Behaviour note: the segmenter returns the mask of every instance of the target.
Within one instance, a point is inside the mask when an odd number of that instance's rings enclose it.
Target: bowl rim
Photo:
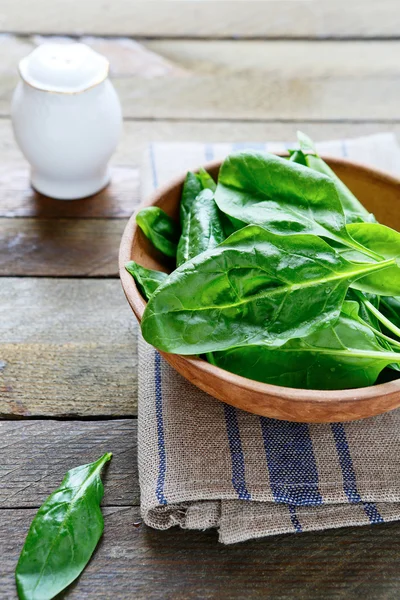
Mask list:
[[[391,395],[395,392],[400,392],[400,379],[380,384],[359,388],[332,390],[322,390],[298,388],[292,388],[259,382],[230,372],[213,365],[202,359],[188,355],[174,355],[159,351],[168,361],[168,356],[177,356],[180,360],[197,369],[201,377],[207,379],[207,375],[212,374],[226,384],[233,384],[250,392],[255,392],[301,404],[302,402],[320,404],[325,404],[328,400],[345,404],[350,401],[368,402],[373,398]],[[145,207],[156,204],[172,188],[183,185],[186,172],[173,178],[150,194],[137,208],[128,221],[124,230],[119,249],[119,274],[124,293],[140,325],[146,303],[136,285],[134,278],[125,270],[125,264],[131,260],[131,249],[137,229],[136,218],[137,213]],[[382,180],[391,184],[400,186],[400,179],[384,171],[352,160],[325,155],[321,157],[332,166],[338,165],[343,168],[354,167],[373,178]],[[224,160],[215,160],[202,165],[204,169],[209,170],[219,168]],[[283,157],[289,155],[285,152],[277,152],[273,154]],[[195,173],[200,167],[192,169]]]

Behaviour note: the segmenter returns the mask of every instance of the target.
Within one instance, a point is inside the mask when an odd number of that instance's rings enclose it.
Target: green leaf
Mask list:
[[[318,237],[309,235],[279,236],[257,226],[248,226],[235,233],[213,250],[205,252],[184,264],[171,274],[152,296],[145,310],[142,322],[142,332],[146,340],[157,348],[168,352],[186,354],[198,354],[259,342],[270,345],[283,345],[289,338],[305,336],[318,329],[332,323],[337,319],[350,282],[366,274],[392,265],[394,260],[371,263],[352,264],[344,259],[328,244]]]
[[[201,184],[203,189],[208,189],[212,191],[213,192],[215,192],[217,186],[214,180],[207,172],[204,168],[200,168],[198,174],[197,172],[197,177]]]
[[[350,315],[342,314],[334,326],[316,332],[305,338],[291,340],[280,348],[271,348],[261,345],[252,345],[245,347],[233,348],[223,352],[213,352],[213,363],[224,369],[245,377],[266,383],[296,388],[330,390],[362,387],[374,384],[380,372],[391,363],[400,360],[400,355],[382,348],[371,330]]]
[[[125,265],[126,270],[133,276],[140,292],[147,301],[160,284],[164,282],[168,276],[166,273],[145,268],[132,260]]]
[[[245,151],[228,156],[221,167],[215,198],[218,207],[229,216],[250,224],[263,226],[273,233],[281,235],[303,234],[307,233],[325,237],[360,251],[364,251],[348,234],[343,210],[335,185],[330,177],[303,166],[271,154],[252,151]]]
[[[169,257],[175,258],[180,234],[180,229],[177,223],[159,207],[151,206],[143,209],[136,215],[136,222],[147,238],[151,241],[155,248],[164,254]]]
[[[209,189],[204,189],[191,204],[182,223],[182,234],[178,245],[177,256],[177,264],[178,266],[202,252],[215,247],[225,239],[225,235],[222,224],[220,220],[220,213],[216,205],[213,192]]]
[[[347,226],[348,231],[354,240],[384,258],[389,259],[393,258],[400,259],[400,234],[393,229],[377,223],[354,223]],[[387,296],[400,294],[400,268],[396,265],[379,274],[371,274],[351,284],[353,288],[362,291]],[[340,253],[348,260],[357,261],[366,260],[366,257],[356,252],[344,251]]]
[[[211,203],[209,193],[215,191],[216,187],[216,183],[212,178],[205,170],[201,168],[198,173],[188,172],[183,186],[180,210],[180,215],[182,232],[179,240],[177,252],[177,265],[182,264],[192,257],[210,247],[214,247],[212,243],[213,234],[210,227],[216,231],[220,228],[223,231],[220,219],[220,215],[213,199]],[[218,243],[224,240],[226,235],[221,236],[217,235]],[[209,191],[199,199],[199,195],[205,190]],[[210,223],[210,219],[215,219],[215,224]],[[209,239],[210,243],[206,243],[205,237]]]
[[[180,206],[180,218],[182,229],[184,229],[184,223],[187,216],[190,212],[192,204],[198,195],[203,189],[202,183],[195,173],[191,172],[188,172],[185,179],[182,191],[182,194]]]
[[[331,168],[319,156],[312,140],[299,130],[297,133],[300,148],[305,158],[306,163],[308,167],[331,178],[335,186],[346,217],[346,222],[349,223],[364,221],[375,221],[374,215],[370,214],[343,182],[339,179]]]
[[[386,317],[390,319],[393,324],[400,328],[400,297],[395,297],[381,297],[381,304],[380,302],[381,311]]]
[[[400,352],[400,343],[393,339],[392,339],[382,332],[379,321],[367,311],[362,302],[361,305],[356,301],[350,301],[346,300],[343,304],[342,309],[342,313],[352,318],[370,329],[374,334],[378,343],[386,350],[392,352],[390,351]],[[399,365],[393,365],[394,370],[400,370]]]
[[[367,310],[360,298],[360,296],[367,298],[372,302],[374,306],[379,307],[379,297],[371,294],[363,294],[354,291],[350,288],[346,296],[346,300],[343,305],[342,310],[347,313],[352,308],[352,316],[355,318],[360,318],[370,326],[378,330],[380,329],[379,321]]]
[[[33,520],[18,562],[15,573],[18,593],[20,600],[50,600],[77,578],[88,562],[103,532],[104,524],[100,506],[100,502],[103,496],[103,487],[100,477],[102,466],[112,458],[112,453],[107,453],[95,462],[72,469],[66,475],[58,489],[50,495],[41,507]]]
[[[294,150],[288,149],[289,155],[289,161],[294,162],[298,164],[300,164],[304,166],[308,166],[307,164],[306,157],[302,151],[300,150]]]
[[[400,339],[400,330],[394,322],[394,321],[386,317],[384,313],[379,310],[380,306],[379,307],[373,302],[369,299],[368,295],[358,291],[354,290],[354,292],[358,298],[360,303],[372,317],[377,320],[382,328],[387,330],[391,335],[395,335],[397,339]]]

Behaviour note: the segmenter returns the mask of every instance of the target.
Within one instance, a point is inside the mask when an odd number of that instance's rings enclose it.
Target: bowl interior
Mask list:
[[[353,420],[373,416],[400,406],[400,380],[381,382],[374,386],[355,389],[326,391],[290,388],[257,382],[223,370],[195,357],[161,353],[168,362],[182,375],[192,383],[214,397],[227,403],[256,414],[283,420],[306,422],[332,422]],[[400,194],[400,180],[373,169],[340,159],[324,159],[369,211],[374,213],[379,222],[400,230],[400,212],[397,207]],[[134,260],[143,266],[168,272],[174,268],[174,264],[168,264],[163,256],[156,251],[137,227],[134,214],[127,225],[121,242],[120,253],[120,276],[126,297],[139,322],[145,309],[145,302],[137,289],[133,279],[123,266],[130,260]],[[182,176],[167,186],[157,191],[140,206],[156,205],[162,208],[173,218],[179,220],[179,206],[184,177]],[[212,176],[217,177],[220,163],[213,163],[205,166]]]

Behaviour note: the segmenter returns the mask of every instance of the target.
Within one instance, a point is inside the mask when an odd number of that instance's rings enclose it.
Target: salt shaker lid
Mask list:
[[[19,70],[21,77],[26,83],[35,88],[44,91],[62,93],[79,93],[91,88],[105,80],[108,75],[109,63],[107,59],[83,43],[45,43],[39,46],[19,62]]]

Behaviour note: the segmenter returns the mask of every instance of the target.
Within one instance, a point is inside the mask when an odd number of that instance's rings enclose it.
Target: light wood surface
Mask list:
[[[297,127],[319,140],[364,135],[379,131],[400,131],[399,92],[400,5],[397,0],[191,0],[103,0],[35,0],[1,0],[0,9],[0,51],[0,401],[2,462],[0,484],[0,597],[15,600],[13,572],[28,526],[38,506],[61,480],[66,470],[111,450],[115,455],[105,475],[105,535],[87,570],[63,597],[161,600],[263,598],[334,600],[390,600],[399,596],[398,553],[400,526],[396,524],[273,538],[226,547],[219,546],[215,532],[170,531],[156,532],[133,524],[139,520],[137,468],[135,459],[137,382],[136,326],[116,276],[117,243],[125,221],[141,199],[142,155],[149,141],[237,141],[293,140]],[[60,203],[38,196],[28,186],[28,168],[13,140],[9,117],[18,60],[43,40],[36,34],[78,36],[111,59],[113,81],[121,97],[125,117],[124,136],[113,161],[113,185],[97,197],[76,203]]]
[[[115,454],[104,475],[105,494],[103,504],[106,531],[86,571],[63,597],[80,599],[138,598],[142,600],[208,599],[221,598],[232,600],[254,598],[291,600],[364,598],[368,600],[397,598],[400,581],[399,571],[400,523],[367,527],[349,528],[313,533],[283,535],[227,546],[219,545],[214,529],[205,532],[185,531],[175,528],[162,532],[149,529],[139,523],[137,475],[134,463],[136,436],[136,420],[100,422],[50,421],[1,422],[1,449],[9,454],[1,469],[2,482],[0,513],[0,543],[2,550],[0,569],[0,583],[2,598],[16,600],[13,571],[29,525],[38,507],[52,489],[59,484],[65,470],[98,456],[111,448]]]
[[[137,388],[137,328],[124,297],[119,281],[30,278],[0,278],[1,343],[0,350],[0,415],[14,418],[43,416],[48,417],[130,416],[136,414]]]
[[[186,531],[175,528],[165,531],[155,531],[138,524],[140,517],[137,507],[104,507],[105,525],[104,535],[87,568],[63,597],[76,600],[110,600],[114,598],[148,600],[246,600],[250,598],[266,600],[300,600],[336,598],[373,600],[380,599],[391,600],[397,598],[400,581],[398,566],[400,558],[400,523],[395,523],[314,533],[288,534],[227,546],[218,545],[216,531]],[[3,597],[9,600],[16,600],[13,570],[35,509],[0,510],[0,537],[3,553],[0,568],[0,580]]]
[[[229,120],[214,120],[206,123],[188,120],[125,120],[123,136],[116,153],[112,160],[113,165],[111,185],[99,194],[77,202],[59,202],[36,193],[29,185],[29,168],[14,142],[9,118],[2,118],[0,122],[0,182],[1,186],[0,205],[0,217],[80,218],[95,217],[128,218],[143,199],[140,187],[140,175],[143,164],[146,147],[150,141],[217,142],[238,142],[293,141],[297,129],[307,131],[310,136],[317,141],[346,137],[356,137],[381,132],[392,131],[400,135],[400,121],[378,122],[321,122],[304,121],[294,122],[244,121],[235,121],[234,128]]]
[[[117,276],[117,249],[125,224],[124,220],[104,219],[100,220],[88,219],[31,219],[0,219],[0,229],[2,233],[0,244],[0,275],[61,276],[112,277]],[[13,253],[6,251],[12,246]]]
[[[111,75],[121,99],[125,118],[167,119],[225,119],[238,120],[271,119],[300,120],[399,120],[398,99],[400,95],[398,56],[400,52],[400,40],[379,41],[275,41],[253,40],[240,42],[240,52],[236,41],[174,40],[144,40],[139,43],[133,40],[97,39],[82,38],[85,42],[108,57],[111,64]],[[0,65],[0,115],[9,115],[12,92],[17,80],[16,62],[43,39],[7,37],[0,38],[0,50],[2,58]]]
[[[63,474],[73,467],[93,461],[112,449],[113,457],[104,475],[105,494],[102,502],[102,506],[131,506],[139,504],[139,488],[136,461],[137,421],[128,419],[122,420],[109,420],[106,428],[103,421],[90,422],[86,421],[25,420],[19,421],[0,421],[0,446],[3,457],[0,467],[0,476],[2,484],[0,490],[0,521],[2,509],[9,509],[16,506],[37,508],[52,491],[60,485]]]
[[[80,34],[145,37],[153,36],[162,37],[258,37],[264,38],[295,37],[319,38],[330,37],[336,38],[357,37],[399,37],[399,6],[397,0],[316,0],[192,0],[188,2],[181,0],[117,0],[105,0],[100,4],[95,0],[56,0],[36,0],[33,10],[31,0],[2,0],[0,18],[0,30],[8,32],[54,34]]]

